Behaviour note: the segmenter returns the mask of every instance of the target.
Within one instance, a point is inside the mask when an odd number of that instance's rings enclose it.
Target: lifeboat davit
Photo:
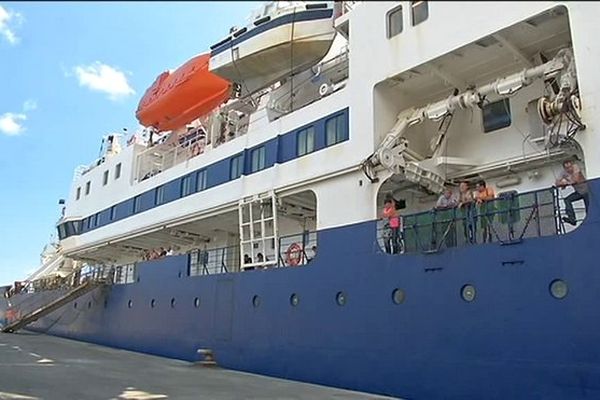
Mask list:
[[[138,106],[136,117],[141,124],[147,127],[152,126],[161,131],[177,129],[194,120],[207,114],[229,98],[231,90],[230,82],[210,72],[208,68],[210,55],[203,54],[193,58],[173,72],[164,72],[158,76],[154,83],[147,89]]]

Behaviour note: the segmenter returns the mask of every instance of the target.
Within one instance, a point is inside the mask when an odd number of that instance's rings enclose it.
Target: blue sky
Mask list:
[[[176,68],[193,56],[205,52],[228,33],[231,26],[243,26],[250,11],[261,3],[253,2],[110,2],[102,3],[0,2],[0,233],[2,253],[0,257],[0,285],[23,279],[38,266],[40,253],[54,231],[60,212],[57,202],[68,195],[75,167],[92,162],[98,155],[102,135],[126,127],[132,132],[137,126],[135,111],[140,98],[146,89],[162,71]]]

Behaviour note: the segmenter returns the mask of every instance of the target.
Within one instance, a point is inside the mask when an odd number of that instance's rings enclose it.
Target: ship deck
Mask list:
[[[0,334],[0,399],[44,400],[61,399],[138,399],[142,400],[167,399],[209,399],[213,400],[226,399],[352,399],[388,399],[390,398],[267,377],[213,367],[201,366],[187,362],[110,348],[46,335],[25,332],[16,334]]]

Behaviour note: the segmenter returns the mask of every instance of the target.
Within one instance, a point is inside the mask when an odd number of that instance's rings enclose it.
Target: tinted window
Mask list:
[[[428,17],[428,1],[412,1],[411,3],[412,25],[414,26],[419,24],[425,21]]]
[[[115,180],[119,178],[121,174],[121,163],[120,163],[115,166]]]
[[[391,38],[397,35],[402,32],[403,28],[403,24],[402,5],[390,11],[387,15],[387,38]]]
[[[103,185],[107,185],[108,182],[109,172],[110,171],[106,170],[103,175]]]
[[[134,198],[134,205],[133,203],[134,209],[134,213],[138,213],[141,209],[141,196],[137,196],[135,197]]]
[[[86,184],[85,194],[88,195],[90,193],[91,187],[91,183],[89,180]]]
[[[187,175],[182,179],[181,194],[182,197],[189,195],[193,193],[195,188],[194,186],[193,175]]]
[[[231,180],[239,178],[241,176],[243,169],[243,155],[239,155],[231,159],[230,166],[230,178]]]
[[[81,195],[81,187],[78,187],[76,191],[76,200],[79,200]]]
[[[344,115],[339,115],[339,116],[331,118],[326,121],[326,147],[340,142],[344,140],[345,136]]]
[[[197,180],[197,184],[196,189],[197,191],[201,191],[206,189],[207,175],[207,170],[203,170],[198,173]]]
[[[510,104],[509,99],[502,99],[502,100],[484,105],[482,110],[483,124],[483,128],[485,133],[491,132],[503,128],[510,126],[511,120]]]
[[[159,205],[163,203],[164,201],[164,186],[160,186],[156,188],[155,195],[155,205]]]
[[[314,151],[314,127],[310,127],[305,129],[300,130],[297,134],[297,155],[300,156],[310,153]]]
[[[251,170],[252,172],[256,172],[261,170],[265,168],[265,150],[264,146],[259,148],[252,150],[251,156],[252,166]]]

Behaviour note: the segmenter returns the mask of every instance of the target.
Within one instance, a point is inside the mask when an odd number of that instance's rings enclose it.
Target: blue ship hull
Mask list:
[[[369,222],[318,232],[319,255],[307,266],[207,276],[187,277],[187,257],[179,256],[138,264],[139,282],[95,291],[31,325],[32,330],[94,343],[186,360],[197,360],[197,348],[211,348],[220,366],[260,374],[413,399],[600,399],[600,269],[597,262],[600,223],[597,199],[592,197],[587,218],[577,230],[565,235],[526,239],[512,246],[495,243],[453,248],[435,254],[399,255],[382,254],[376,242],[376,222]],[[59,291],[19,295],[11,299],[23,312],[60,295]],[[550,294],[549,285],[557,278],[568,283],[568,295],[559,301]],[[476,288],[476,300],[468,303],[461,298],[461,288],[468,283]],[[392,302],[392,292],[397,288],[404,290],[405,298],[401,305]],[[336,296],[341,291],[347,298],[344,306],[337,305]],[[289,299],[295,293],[300,301],[294,307]],[[598,193],[600,184],[597,180],[590,185]]]

